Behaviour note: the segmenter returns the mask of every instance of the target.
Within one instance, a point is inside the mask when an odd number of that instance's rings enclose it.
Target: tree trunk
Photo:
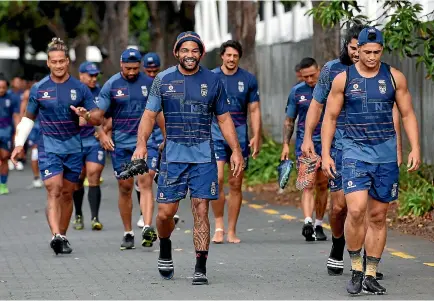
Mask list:
[[[173,47],[177,37],[181,32],[194,30],[195,22],[194,10],[197,1],[182,1],[179,12],[176,10],[175,1],[148,1],[148,6],[150,10],[151,19],[151,39],[153,42],[151,46],[151,50],[157,52],[161,59],[161,68],[164,69],[177,63],[177,62],[173,55]]]
[[[86,56],[87,48],[90,44],[90,41],[88,36],[84,33],[82,33],[77,37],[71,45],[71,48],[74,48],[75,52],[75,60],[71,65],[70,71],[72,75],[77,77],[78,75],[78,70],[79,66],[82,62],[86,61],[87,57]]]
[[[340,50],[340,26],[338,25],[331,28],[323,28],[321,24],[315,20],[313,20],[313,49],[314,57],[320,66],[322,66],[328,61],[335,59],[339,56]],[[315,7],[319,6],[320,1],[312,1],[312,6]]]
[[[256,34],[256,20],[258,12],[258,6],[256,1],[228,1],[228,19],[233,40],[238,40],[243,47],[243,56],[240,62],[240,66],[245,69],[254,74],[258,73],[257,72],[255,44]]]

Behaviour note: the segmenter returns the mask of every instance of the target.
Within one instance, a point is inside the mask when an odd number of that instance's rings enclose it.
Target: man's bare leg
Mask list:
[[[63,185],[62,194],[60,205],[61,211],[59,227],[60,227],[60,234],[64,236],[65,236],[70,222],[73,210],[73,198],[72,196],[76,186],[76,184],[69,181],[65,179],[63,179]]]
[[[194,220],[193,237],[194,245],[196,253],[196,258],[195,273],[193,277],[193,284],[207,284],[208,282],[206,275],[206,264],[208,256],[209,247],[210,241],[210,226],[208,217],[209,205],[209,200],[196,198],[192,198],[191,202],[192,212]]]
[[[315,222],[315,234],[316,240],[321,241],[327,240],[327,236],[324,233],[322,226],[323,220],[326,210],[327,206],[328,194],[328,179],[321,170],[317,174],[316,184],[315,191],[316,189],[315,202],[315,209],[316,213]]]
[[[212,241],[215,243],[223,243],[224,239],[224,212],[225,204],[224,181],[224,171],[225,161],[217,161],[218,173],[218,178],[219,196],[218,200],[212,200],[211,204],[214,215],[215,223],[215,232]]]
[[[347,214],[347,208],[344,194],[342,189],[338,191],[331,192],[331,199],[329,213],[329,217],[332,233],[332,248],[327,262],[327,266],[328,274],[332,276],[342,275],[344,267],[343,256],[344,255],[345,243],[344,229],[345,221]]]
[[[123,224],[124,228],[124,234],[122,243],[120,249],[122,250],[131,249],[135,249],[134,242],[134,233],[132,229],[132,192],[134,184],[134,178],[131,178],[127,180],[118,180],[119,196],[119,200],[118,204],[119,210]]]
[[[157,234],[154,227],[152,225],[152,221],[154,209],[154,198],[152,189],[153,181],[155,175],[155,171],[149,169],[149,173],[138,176],[138,184],[140,191],[140,206],[144,221],[144,226],[142,230],[142,243],[141,243],[143,247],[152,247],[154,242],[157,238]]]
[[[313,235],[314,234],[314,230],[312,217],[314,209],[315,202],[314,195],[314,188],[305,188],[302,193],[302,198],[301,202],[303,214],[305,219],[304,218],[304,223],[302,231],[302,235],[306,238],[306,241],[314,241],[315,239]]]
[[[241,172],[239,176],[235,177],[229,172],[229,189],[228,212],[228,228],[227,241],[230,243],[240,243],[241,240],[237,237],[236,232],[236,228],[241,206],[242,202],[242,183],[244,175],[244,172]]]

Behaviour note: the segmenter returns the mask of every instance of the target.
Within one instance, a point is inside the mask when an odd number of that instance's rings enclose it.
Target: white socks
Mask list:
[[[317,219],[315,221],[315,226],[314,224],[315,227],[320,226],[322,227],[322,222],[324,221]]]
[[[314,225],[314,227],[318,226],[322,226],[323,220],[316,219]],[[306,217],[304,221],[305,224],[310,223],[308,222],[313,223],[313,221],[311,217]]]
[[[124,236],[126,236],[128,234],[132,235],[133,236],[134,236],[134,232],[131,230],[132,231],[124,232]]]
[[[310,223],[308,222],[312,223],[313,221],[311,217],[306,217],[304,221],[305,224]]]

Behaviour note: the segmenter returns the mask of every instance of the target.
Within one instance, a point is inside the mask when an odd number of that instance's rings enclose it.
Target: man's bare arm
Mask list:
[[[314,99],[312,99],[306,116],[305,128],[304,139],[308,139],[312,140],[313,131],[314,131],[320,120],[324,105],[319,103],[319,102]]]
[[[295,118],[287,117],[286,117],[284,122],[283,133],[283,143],[289,145],[290,143],[291,138],[293,134],[295,123]]]
[[[248,106],[250,114],[252,132],[254,137],[260,137],[261,135],[261,116],[260,103],[261,102],[257,101],[255,102],[249,103],[249,106]]]
[[[414,110],[412,103],[412,98],[407,85],[407,81],[404,75],[399,71],[391,67],[391,71],[396,83],[396,90],[395,97],[396,103],[402,118],[404,128],[410,143],[413,155],[416,156],[417,162],[408,162],[413,164],[409,171],[414,171],[419,167],[420,161],[420,149],[419,132],[417,119]]]
[[[225,139],[228,144],[233,152],[236,150],[241,150],[238,139],[234,124],[232,120],[232,118],[229,112],[227,112],[221,115],[216,115],[218,122],[218,124]]]
[[[155,124],[158,112],[156,112],[146,109],[143,114],[139,125],[137,142],[137,146],[138,148],[142,147],[146,147],[147,143],[148,140],[152,132],[154,125]]]
[[[330,150],[335,133],[336,129],[336,125],[338,117],[342,109],[344,101],[344,90],[346,78],[346,72],[341,73],[334,79],[330,93],[328,97],[326,109],[322,126],[321,133],[322,149],[322,153],[323,157],[330,157]],[[329,101],[331,99],[334,101]]]
[[[164,139],[166,139],[166,135],[165,122],[164,114],[161,112],[157,114],[156,120],[157,124],[161,130],[162,134]]]
[[[397,139],[397,151],[398,163],[401,163],[402,159],[402,137],[401,132],[400,115],[399,110],[396,104],[396,102],[393,107],[393,118],[394,128],[396,133]]]

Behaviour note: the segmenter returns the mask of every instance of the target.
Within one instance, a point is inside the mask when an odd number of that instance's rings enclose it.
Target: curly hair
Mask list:
[[[353,39],[358,39],[359,33],[367,26],[362,24],[357,23],[352,26],[352,27],[348,29],[344,38],[343,43],[341,50],[341,52],[339,58],[341,62],[342,63],[349,66],[353,64],[353,63],[348,53],[348,45],[351,41]]]

